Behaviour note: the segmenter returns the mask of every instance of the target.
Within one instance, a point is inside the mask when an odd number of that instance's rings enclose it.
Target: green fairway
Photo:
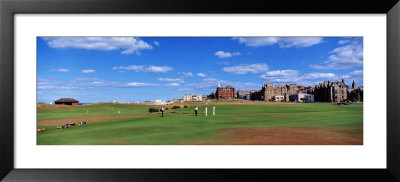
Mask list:
[[[105,103],[82,106],[64,106],[44,105],[38,106],[37,112],[38,128],[46,128],[45,132],[37,132],[37,145],[81,145],[126,144],[141,145],[164,144],[188,144],[207,141],[214,141],[223,142],[228,139],[222,131],[229,128],[248,127],[323,127],[339,129],[352,136],[363,136],[363,104],[340,105],[330,104],[277,104],[255,103],[236,103],[232,102],[216,103],[216,116],[212,115],[212,103],[208,103],[208,117],[204,116],[204,102],[190,103],[181,104],[181,109],[171,109],[172,106],[163,106],[169,108],[162,118],[160,113],[148,113],[150,107],[158,108],[162,106],[153,106],[141,104],[117,104]],[[65,129],[56,129],[57,124],[52,125],[50,120],[59,120],[67,122],[73,122],[79,118],[91,118],[89,117],[107,118],[101,121],[88,121],[87,125],[75,126]],[[194,110],[193,106],[199,106],[199,115],[194,117]],[[40,125],[42,121],[47,124]],[[190,108],[182,108],[186,105]]]

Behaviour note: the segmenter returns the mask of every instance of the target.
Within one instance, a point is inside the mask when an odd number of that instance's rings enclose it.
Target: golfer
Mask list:
[[[215,114],[215,106],[212,106],[212,112],[214,116]]]
[[[195,110],[195,116],[197,116],[198,111],[198,107],[196,107]]]
[[[205,115],[206,117],[208,113],[207,112],[207,105],[205,108]]]
[[[160,110],[161,110],[162,116],[163,117],[164,110],[163,106]]]

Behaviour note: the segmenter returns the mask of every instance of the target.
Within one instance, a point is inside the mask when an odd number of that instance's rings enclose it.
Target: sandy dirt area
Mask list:
[[[233,128],[221,129],[222,137],[220,141],[208,141],[192,143],[190,144],[201,145],[363,145],[363,137],[346,133],[343,129],[331,127],[239,127],[237,128]]]

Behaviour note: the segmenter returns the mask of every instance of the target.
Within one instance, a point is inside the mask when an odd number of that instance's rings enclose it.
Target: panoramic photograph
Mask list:
[[[363,37],[150,37],[123,37],[37,37],[37,96],[36,141],[37,145],[363,145]]]

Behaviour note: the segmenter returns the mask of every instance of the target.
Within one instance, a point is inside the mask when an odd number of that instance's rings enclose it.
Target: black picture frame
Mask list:
[[[400,115],[399,108],[400,100],[399,94],[400,62],[400,3],[396,0],[379,1],[375,0],[305,0],[301,1],[287,0],[221,0],[217,1],[209,0],[90,0],[0,0],[0,96],[0,179],[7,181],[225,181],[229,180],[254,181],[400,181]],[[379,13],[387,15],[387,158],[387,169],[381,169],[14,169],[14,14],[31,14],[32,13],[68,13],[72,14],[101,13],[199,13],[232,13],[236,14],[259,13],[313,13],[317,16],[321,13]]]

